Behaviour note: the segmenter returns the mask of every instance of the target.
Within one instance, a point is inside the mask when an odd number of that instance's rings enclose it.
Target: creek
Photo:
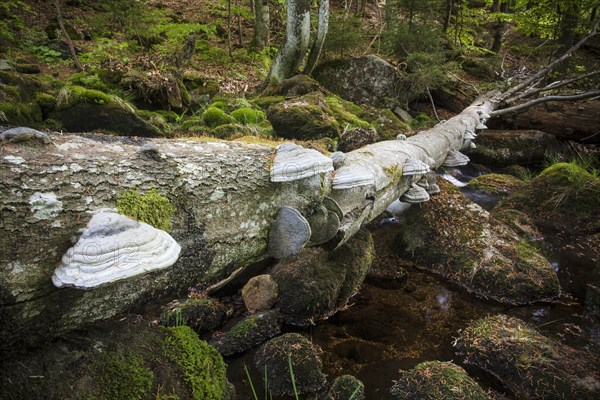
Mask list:
[[[453,361],[462,366],[484,387],[503,392],[501,383],[477,370],[463,365],[452,344],[459,330],[465,327],[470,320],[501,313],[517,317],[538,328],[541,333],[576,348],[588,345],[600,346],[600,329],[586,317],[582,305],[585,294],[585,285],[592,277],[597,262],[590,259],[585,250],[578,247],[556,232],[542,231],[544,238],[539,240],[540,247],[557,271],[564,293],[561,303],[532,305],[523,307],[511,307],[477,298],[426,271],[409,261],[401,258],[393,250],[394,239],[403,217],[395,218],[384,215],[368,226],[374,238],[376,251],[372,269],[396,270],[400,268],[406,272],[406,278],[399,284],[392,287],[367,279],[345,309],[301,332],[322,349],[321,357],[329,382],[344,374],[354,375],[365,384],[365,392],[367,400],[392,399],[388,392],[400,369],[411,369],[420,362],[432,360]],[[262,398],[261,372],[255,370],[253,364],[254,349],[235,357],[227,358],[229,380],[235,384],[239,398],[252,399],[251,391],[244,366],[248,367],[259,398]],[[481,170],[468,166],[442,172],[439,176],[454,183],[472,200],[488,210],[498,203],[499,198],[465,186],[471,178],[482,174]]]

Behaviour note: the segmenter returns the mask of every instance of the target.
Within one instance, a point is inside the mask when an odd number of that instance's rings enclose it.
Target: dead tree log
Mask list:
[[[100,136],[51,135],[51,142],[31,136],[22,141],[10,140],[0,146],[0,247],[0,300],[1,342],[6,349],[23,338],[38,340],[95,320],[114,316],[154,297],[187,289],[192,285],[221,278],[241,267],[278,254],[277,246],[288,246],[287,237],[278,233],[288,225],[274,227],[283,208],[297,210],[296,218],[310,222],[310,241],[330,247],[339,246],[406,192],[425,173],[408,169],[417,160],[437,169],[444,161],[449,151],[462,149],[468,142],[464,137],[475,130],[493,109],[495,100],[486,98],[478,101],[453,118],[405,140],[379,142],[345,154],[336,160],[335,171],[331,159],[312,150],[293,148],[315,158],[314,165],[302,165],[306,157],[285,159],[282,145],[277,150],[267,146],[237,142],[207,142],[155,139],[152,146],[141,139]],[[171,267],[111,283],[88,290],[54,287],[51,278],[61,259],[90,219],[93,211],[106,207],[114,208],[118,194],[131,187],[144,191],[154,188],[168,197],[176,209],[171,234],[181,247],[180,259]],[[324,210],[330,212],[335,223],[320,223],[315,215]]]

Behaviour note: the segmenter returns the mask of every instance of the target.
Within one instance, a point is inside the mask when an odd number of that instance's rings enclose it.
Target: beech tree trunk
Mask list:
[[[318,62],[321,54],[328,30],[329,20],[329,0],[320,0],[318,23],[316,37],[310,52],[305,68],[304,73],[307,75],[311,75]]]
[[[254,5],[255,3],[254,10],[255,20],[252,47],[258,52],[262,51],[269,44],[270,22],[270,17],[269,0],[255,0]]]
[[[277,84],[284,80],[293,76],[300,66],[305,56],[308,49],[310,38],[310,0],[286,0],[287,10],[287,15],[286,34],[284,43],[277,53],[267,80],[269,84]]]

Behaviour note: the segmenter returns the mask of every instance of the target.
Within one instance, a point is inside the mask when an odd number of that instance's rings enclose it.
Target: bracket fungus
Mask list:
[[[476,139],[477,135],[472,131],[470,130],[465,131],[464,140],[472,140]]]
[[[0,134],[0,141],[4,142],[13,143],[36,142],[46,145],[51,143],[51,140],[48,134],[31,128],[25,127],[16,127],[5,131]]]
[[[88,223],[78,241],[62,258],[61,265],[53,272],[52,281],[56,287],[70,286],[83,289],[90,289],[105,284],[129,278],[156,270],[160,270],[171,266],[177,261],[181,249],[178,243],[167,233],[142,222],[135,221],[110,209],[103,209],[96,213]]]
[[[311,228],[310,244],[315,245],[325,243],[334,237],[338,231],[340,226],[340,219],[337,213],[329,210],[325,206],[321,206],[307,219]]]
[[[472,149],[476,149],[477,147],[475,143],[471,142],[469,144],[469,148]]]
[[[277,259],[282,259],[300,252],[310,239],[312,234],[310,224],[298,210],[290,207],[281,207],[277,216],[271,227],[269,234],[269,239],[268,250],[270,255]]]
[[[430,166],[427,164],[417,159],[411,157],[406,160],[404,164],[402,172],[403,172],[403,176],[417,175],[421,175],[426,173],[430,171]]]
[[[337,170],[333,180],[332,188],[336,190],[349,189],[364,186],[370,186],[375,184],[375,176],[370,171],[363,167],[358,165],[348,165]]]
[[[432,171],[424,175],[428,183],[428,187],[426,189],[427,193],[431,195],[440,193],[441,189],[437,183],[437,174]]]
[[[396,140],[400,140],[402,141],[407,140],[407,136],[404,134],[399,134],[396,136]]]
[[[401,202],[413,204],[425,202],[430,200],[430,197],[427,191],[423,188],[413,183],[407,192],[404,193],[400,198]]]
[[[467,165],[470,161],[469,157],[455,150],[450,150],[448,153],[447,157],[443,163],[444,168],[445,167],[454,167]]]
[[[333,199],[329,197],[325,196],[322,201],[322,205],[330,211],[336,213],[336,216],[337,214],[339,220],[342,221],[344,214],[339,204]]]
[[[333,163],[333,165],[335,169],[339,169],[340,168],[346,164],[346,157],[344,153],[340,151],[336,151],[331,154],[330,157]]]
[[[421,178],[417,183],[417,185],[427,190],[428,188],[429,190],[429,183],[426,176],[425,175],[421,177]]]
[[[484,124],[485,123],[479,122],[476,127],[477,130],[484,130],[489,128]]]
[[[312,149],[308,149],[290,142],[285,142],[278,146],[276,150],[276,154],[270,169],[270,177],[272,182],[287,182],[294,181],[325,173],[332,172],[334,169],[332,159]]]

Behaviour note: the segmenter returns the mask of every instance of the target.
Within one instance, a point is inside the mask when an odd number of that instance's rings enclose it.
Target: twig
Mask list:
[[[595,96],[600,95],[600,90],[596,90],[573,95],[567,95],[547,96],[540,98],[515,106],[507,108],[494,111],[490,113],[491,117],[496,117],[509,114],[514,114],[526,111],[528,109],[533,106],[547,102],[552,101],[565,101],[586,99]]]
[[[73,43],[64,25],[63,19],[59,2],[59,0],[54,0],[54,5],[56,10],[58,23],[62,33],[68,45],[70,53],[76,67],[80,72],[84,71],[84,70],[78,59]]]
[[[583,79],[596,75],[600,74],[600,69],[580,76],[565,80],[561,81],[554,82],[542,88],[536,89],[529,92],[524,92],[504,101],[508,104],[510,104],[522,98],[527,97],[546,91],[559,88],[577,81]]]
[[[433,98],[430,91],[429,87],[427,85],[426,90],[427,88],[427,93],[431,103],[433,110],[435,116],[438,122],[440,122],[440,120],[435,106]]]

